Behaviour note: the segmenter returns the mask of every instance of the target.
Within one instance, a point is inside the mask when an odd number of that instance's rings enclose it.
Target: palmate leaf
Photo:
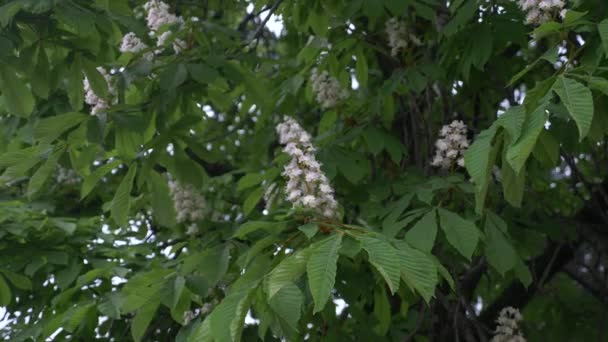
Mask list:
[[[492,166],[494,165],[498,149],[498,143],[493,142],[498,126],[495,124],[488,129],[483,131],[476,137],[475,141],[467,150],[464,154],[465,166],[475,185],[476,191],[476,213],[482,213],[490,179]]]
[[[300,320],[302,307],[304,301],[304,297],[301,290],[294,284],[290,283],[283,287],[267,302],[277,316],[280,318],[284,331],[287,330],[289,335],[298,332],[298,321]]]
[[[370,235],[366,235],[358,237],[362,247],[368,253],[369,261],[378,271],[382,275],[389,287],[392,293],[394,293],[398,290],[400,283],[400,265],[399,261],[395,256],[397,252],[393,246],[387,241],[381,238]]]
[[[441,227],[445,234],[448,241],[461,255],[470,260],[472,255],[475,250],[480,237],[480,233],[474,223],[464,219],[457,214],[441,208],[438,210],[441,223]]]
[[[133,340],[137,342],[141,341],[144,336],[147,329],[155,315],[156,312],[161,302],[157,298],[150,301],[140,308],[137,312],[131,324],[131,331]]]
[[[412,246],[426,252],[430,252],[434,245],[438,228],[437,225],[436,210],[431,210],[416,223],[405,235],[405,240]]]
[[[527,115],[523,124],[522,131],[519,138],[510,145],[507,150],[506,159],[516,174],[520,173],[526,161],[532,152],[539,136],[543,128],[547,118],[545,111],[545,105],[541,105],[531,113]]]
[[[120,184],[116,192],[111,204],[111,215],[115,222],[123,226],[127,225],[128,217],[130,210],[131,203],[130,194],[133,187],[133,183],[137,170],[137,164],[131,164],[127,173]]]
[[[292,283],[302,276],[306,270],[309,257],[312,252],[312,248],[308,248],[299,251],[280,262],[270,273],[265,281],[265,288],[270,300],[273,296],[284,287]]]
[[[35,100],[31,92],[27,87],[24,81],[17,76],[14,69],[7,65],[0,63],[0,91],[7,106],[10,114],[22,117],[29,117],[35,106]]]
[[[399,266],[401,276],[406,284],[420,294],[425,300],[428,303],[433,296],[438,282],[437,268],[432,256],[428,255],[423,252],[413,248],[403,241],[396,243]]]
[[[553,91],[559,96],[562,102],[576,123],[579,131],[579,140],[583,140],[588,134],[593,119],[594,107],[592,95],[590,90],[582,84],[577,81],[561,76],[556,81],[553,87]]]
[[[517,254],[515,250],[504,234],[503,230],[506,223],[499,217],[489,211],[486,216],[485,229],[485,233],[486,237],[485,242],[485,252],[488,263],[502,275],[514,268],[517,262],[518,258]]]
[[[338,254],[342,240],[342,234],[335,234],[327,238],[312,245],[312,250],[306,266],[307,275],[310,289],[314,302],[314,313],[321,311],[324,307],[330,296],[334,286],[337,267]]]

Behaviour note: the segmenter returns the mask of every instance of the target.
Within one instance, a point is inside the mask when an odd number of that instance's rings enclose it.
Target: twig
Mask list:
[[[255,40],[256,40],[256,46],[259,41],[260,36],[262,35],[265,27],[270,18],[274,13],[278,7],[283,1],[284,0],[277,0],[268,10],[268,14],[260,24],[249,42],[250,43]]]

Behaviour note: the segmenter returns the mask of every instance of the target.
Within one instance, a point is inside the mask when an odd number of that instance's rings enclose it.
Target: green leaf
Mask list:
[[[18,1],[14,1],[5,4],[0,7],[0,27],[4,28],[9,25],[14,17],[23,7],[23,3]]]
[[[454,213],[441,208],[438,209],[441,222],[441,227],[444,232],[449,243],[462,255],[470,261],[481,234],[473,222],[466,220]]]
[[[269,305],[275,313],[280,319],[282,325],[287,327],[291,331],[287,335],[292,335],[298,332],[298,322],[301,316],[301,312],[304,301],[304,297],[301,290],[294,284],[287,284],[280,289],[268,302]]]
[[[412,222],[413,222],[422,216],[427,210],[425,207],[420,209],[415,209],[412,211],[408,212],[406,217],[398,221],[394,222],[387,222],[383,223],[383,232],[387,237],[392,238],[396,236],[402,229],[406,227]]]
[[[464,154],[465,166],[475,185],[476,191],[476,213],[482,213],[490,179],[492,166],[494,165],[497,154],[498,146],[493,142],[497,129],[497,125],[492,125],[489,129],[482,131],[477,137],[472,145],[467,150]]]
[[[334,285],[337,267],[338,252],[342,241],[342,234],[335,234],[312,245],[312,251],[307,263],[307,272],[310,290],[314,301],[314,313],[321,311],[324,307],[331,294]]]
[[[503,190],[504,196],[508,203],[514,206],[520,208],[523,197],[525,186],[525,176],[527,170],[523,169],[517,174],[505,159],[503,162],[501,172],[501,179]],[[504,158],[506,159],[506,154]]]
[[[255,186],[261,184],[264,179],[266,178],[266,174],[258,173],[250,173],[240,178],[237,184],[237,191],[241,191]]]
[[[384,149],[384,142],[385,134],[379,129],[373,126],[369,126],[364,132],[365,140],[370,152],[375,155],[376,155]]]
[[[294,282],[302,276],[306,270],[306,267],[312,250],[310,247],[297,252],[294,254],[283,259],[269,274],[265,282],[266,293],[268,294],[268,298],[270,299],[285,286]]]
[[[297,228],[299,230],[304,233],[306,237],[310,240],[311,239],[315,236],[319,229],[318,225],[314,223],[308,223]]]
[[[9,305],[12,299],[12,293],[10,288],[6,282],[4,277],[0,276],[0,307],[5,307]]]
[[[603,19],[598,25],[598,31],[601,38],[603,48],[604,52],[605,55],[608,56],[608,19]]]
[[[183,276],[179,275],[177,276],[176,276],[173,282],[172,295],[172,300],[171,307],[172,309],[176,307],[177,306],[180,299],[185,286],[186,280]]]
[[[516,265],[514,270],[515,274],[525,287],[527,287],[531,284],[533,279],[530,271],[528,267],[523,261],[522,259],[518,258],[518,261]]]
[[[523,126],[521,134],[518,140],[509,146],[506,155],[506,159],[517,175],[520,173],[526,161],[533,150],[539,136],[544,126],[547,119],[547,116],[545,112],[545,106],[540,106],[533,112],[526,116]]]
[[[264,194],[264,187],[260,187],[256,189],[245,199],[243,206],[243,213],[246,217],[251,212],[259,202],[263,196]]]
[[[28,198],[32,199],[39,191],[47,180],[52,174],[55,169],[59,159],[63,154],[65,150],[62,146],[56,151],[52,153],[41,167],[33,174],[28,183],[27,194]]]
[[[162,90],[175,90],[188,79],[188,70],[184,64],[171,63],[161,72],[160,77],[160,86]]]
[[[83,108],[84,98],[84,89],[83,85],[82,68],[83,70],[81,59],[79,55],[77,55],[67,73],[67,93],[69,100],[71,106],[73,110],[79,111]]]
[[[216,307],[209,318],[213,341],[222,342],[230,342],[240,340],[240,333],[244,325],[243,321],[250,305],[250,300],[251,288],[238,291],[233,291]]]
[[[33,111],[35,106],[35,100],[33,96],[23,80],[20,79],[15,72],[15,69],[7,65],[0,63],[0,90],[2,93],[3,98],[9,112],[9,114],[22,117],[29,117]]]
[[[215,81],[219,76],[219,74],[217,70],[205,64],[188,64],[187,69],[192,79],[199,83],[204,84],[209,84]]]
[[[146,272],[140,272],[128,281],[123,287],[121,293],[124,299],[123,305],[121,307],[121,311],[123,314],[132,312],[151,302],[158,300],[161,289],[167,281],[166,276],[173,271],[169,270],[156,268]],[[81,283],[80,278],[77,284]]]
[[[88,60],[84,60],[83,65],[83,70],[88,80],[90,86],[93,92],[100,98],[105,99],[109,99],[109,94],[108,85],[106,80],[102,74],[97,70],[97,66],[92,61]]]
[[[152,213],[159,224],[165,227],[173,227],[176,222],[176,215],[174,206],[168,204],[173,202],[167,183],[160,174],[153,171],[150,171],[146,179],[149,187],[150,195],[150,200],[152,207]]]
[[[211,330],[211,316],[207,316],[207,317],[201,324],[194,328],[192,333],[188,337],[187,342],[212,342],[214,341]]]
[[[560,76],[553,87],[553,89],[560,98],[562,102],[567,109],[579,128],[579,140],[582,141],[586,136],[590,129],[592,120],[593,120],[594,108],[592,95],[590,90],[582,84],[577,81]]]
[[[128,218],[129,216],[131,203],[130,196],[133,186],[133,181],[135,177],[137,169],[137,164],[133,163],[117,189],[111,204],[111,215],[115,222],[120,225],[125,226],[128,224]]]
[[[510,242],[508,241],[500,227],[507,224],[493,213],[488,212],[486,216],[485,231],[485,253],[489,264],[497,270],[502,275],[514,268],[518,259],[516,252]]]
[[[73,127],[81,123],[88,118],[88,116],[80,113],[65,113],[67,114],[62,114],[45,118],[39,121],[34,128],[34,137],[43,144],[51,143],[64,133]]]
[[[452,19],[443,27],[442,33],[447,36],[451,36],[461,30],[475,15],[477,11],[478,7],[476,0],[468,0],[465,4],[459,7]]]
[[[131,331],[133,339],[137,342],[141,341],[144,336],[147,329],[155,315],[156,312],[161,302],[157,300],[152,300],[140,308],[134,318],[131,324]]]
[[[535,38],[535,39],[539,40],[544,37],[558,33],[561,29],[562,25],[554,21],[549,21],[544,23],[533,31],[532,34]]]
[[[19,289],[31,291],[32,289],[32,281],[27,277],[23,275],[4,269],[0,269],[0,273],[2,273],[15,287]]]
[[[98,168],[94,171],[88,176],[84,179],[81,191],[81,199],[85,198],[104,176],[113,169],[118,167],[122,162],[115,160]]]
[[[425,300],[427,304],[434,295],[436,285],[438,284],[438,280],[436,264],[433,257],[411,247],[406,243],[401,241],[396,244],[397,249],[397,253],[401,276],[405,283],[421,295]]]
[[[436,210],[431,210],[424,216],[406,233],[405,240],[412,246],[422,251],[429,252],[432,250],[436,238],[437,230]]]
[[[362,49],[359,49],[356,55],[355,75],[357,80],[362,87],[367,87],[368,79],[368,65],[367,60],[364,54]]]
[[[51,69],[47,55],[44,48],[41,43],[38,49],[38,53],[36,65],[31,76],[31,86],[34,93],[43,99],[47,99],[49,95],[51,84]]]
[[[400,283],[400,267],[399,260],[395,256],[397,252],[393,246],[385,240],[368,236],[360,236],[358,238],[361,243],[363,249],[367,251],[369,257],[369,261],[378,271],[384,278],[393,294],[398,290]]]
[[[391,310],[387,295],[385,290],[385,286],[377,286],[374,292],[374,307],[373,312],[379,322],[373,327],[374,332],[380,336],[385,336],[389,329],[391,324]]]
[[[256,231],[261,230],[266,231],[271,234],[277,234],[286,228],[285,222],[276,222],[254,221],[248,221],[239,227],[237,231],[233,234],[233,238],[245,238],[249,234]]]

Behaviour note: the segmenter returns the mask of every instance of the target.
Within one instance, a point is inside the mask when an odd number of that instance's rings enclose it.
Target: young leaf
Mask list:
[[[106,80],[102,74],[98,71],[96,66],[93,61],[88,60],[83,61],[83,69],[92,90],[97,96],[103,99],[109,99],[109,94],[108,85]]]
[[[435,288],[438,282],[437,269],[434,260],[428,255],[411,247],[406,242],[399,242],[396,244],[401,276],[406,284],[418,292],[425,300],[428,303],[434,294]]]
[[[133,339],[137,342],[141,341],[144,336],[146,331],[152,320],[161,302],[157,300],[152,300],[146,304],[139,309],[133,320],[131,324],[131,331]]]
[[[0,305],[1,307],[5,307],[9,305],[10,303],[12,298],[12,294],[11,290],[6,281],[4,277],[0,276]]]
[[[486,237],[485,242],[485,253],[489,264],[497,270],[502,275],[515,267],[518,257],[515,250],[507,239],[499,226],[502,219],[492,213],[488,212],[486,216],[485,229],[485,233]]]
[[[51,154],[45,162],[32,176],[28,184],[27,192],[28,198],[32,198],[39,191],[55,169],[58,161],[61,156],[65,150],[64,148],[60,148]]]
[[[310,290],[314,301],[314,313],[321,311],[324,307],[331,294],[334,285],[337,267],[338,252],[342,241],[342,234],[335,234],[313,245],[311,254],[307,263],[307,272]]]
[[[10,114],[22,117],[29,117],[35,106],[35,100],[31,92],[27,87],[25,82],[18,77],[14,69],[7,65],[0,63],[0,90],[4,101]]]
[[[439,216],[441,220],[441,227],[444,232],[449,243],[462,255],[469,260],[470,260],[476,248],[480,235],[479,231],[473,222],[466,220],[454,213],[441,208],[438,208]]]
[[[576,123],[579,131],[579,140],[582,141],[588,133],[593,119],[594,111],[594,107],[592,95],[590,90],[582,84],[577,81],[561,76],[560,76],[553,87],[553,89],[560,98],[562,102]]]
[[[265,281],[265,288],[269,299],[270,299],[285,286],[294,282],[304,274],[312,249],[310,248],[306,248],[282,260],[270,273]]]
[[[287,327],[290,332],[286,335],[291,335],[298,332],[298,322],[301,316],[301,312],[304,301],[304,297],[301,290],[294,284],[288,284],[280,289],[268,302],[269,305],[279,318],[282,326]]]
[[[405,240],[412,246],[422,251],[430,252],[433,247],[435,241],[438,228],[437,229],[436,214],[436,210],[431,210],[416,223],[405,235]]]
[[[398,290],[400,283],[399,281],[400,277],[400,267],[399,260],[395,258],[396,252],[395,248],[385,240],[368,236],[362,236],[358,238],[362,245],[362,248],[367,251],[369,257],[369,261],[378,271],[384,278],[393,294]]]
[[[117,189],[114,197],[111,204],[111,215],[115,222],[120,225],[126,226],[128,222],[128,217],[130,210],[131,201],[130,198],[130,194],[133,187],[133,181],[135,177],[137,169],[137,165],[133,163],[129,168],[128,172],[125,176]]]

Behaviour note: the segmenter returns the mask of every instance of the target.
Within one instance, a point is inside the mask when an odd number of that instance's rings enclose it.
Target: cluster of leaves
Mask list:
[[[522,23],[524,15],[512,0],[457,0],[448,5],[439,0],[166,1],[186,22],[173,34],[188,45],[178,54],[166,50],[150,60],[139,54],[117,52],[123,35],[133,31],[151,47],[140,0],[0,0],[0,248],[0,305],[5,313],[0,337],[13,341],[63,339],[215,341],[260,340],[399,340],[419,338],[454,340],[474,325],[481,341],[493,329],[493,303],[502,303],[503,290],[519,306],[527,303],[504,289],[526,286],[531,294],[551,287],[558,295],[537,295],[524,312],[530,337],[551,336],[553,340],[594,339],[599,319],[590,318],[575,326],[563,324],[580,300],[588,311],[601,312],[599,303],[564,273],[553,278],[561,246],[578,245],[579,226],[606,222],[608,203],[601,186],[606,174],[608,121],[600,110],[608,99],[608,16],[603,0],[576,1],[563,20],[550,21],[533,30]],[[314,136],[317,155],[341,205],[341,221],[323,219],[284,200],[281,170],[288,157],[280,151],[274,130],[284,113],[294,117]],[[465,156],[466,170],[437,171],[429,166],[439,128],[456,118],[463,120],[475,136]],[[187,224],[177,224],[167,176],[193,186],[207,198],[206,216],[192,233]],[[312,69],[327,70],[351,95],[333,108],[322,110],[308,81]],[[98,96],[109,101],[112,96],[98,66],[111,70],[117,95],[108,111],[92,116],[84,101],[84,77]],[[398,17],[415,40],[397,56],[391,56],[384,28],[391,17]],[[83,181],[66,185],[55,178],[58,169],[73,170]],[[273,33],[265,27],[272,14],[282,18],[282,34]],[[546,265],[537,266],[547,247],[560,245]],[[270,185],[279,191],[272,202],[263,199]],[[568,327],[567,334],[546,332]]]

